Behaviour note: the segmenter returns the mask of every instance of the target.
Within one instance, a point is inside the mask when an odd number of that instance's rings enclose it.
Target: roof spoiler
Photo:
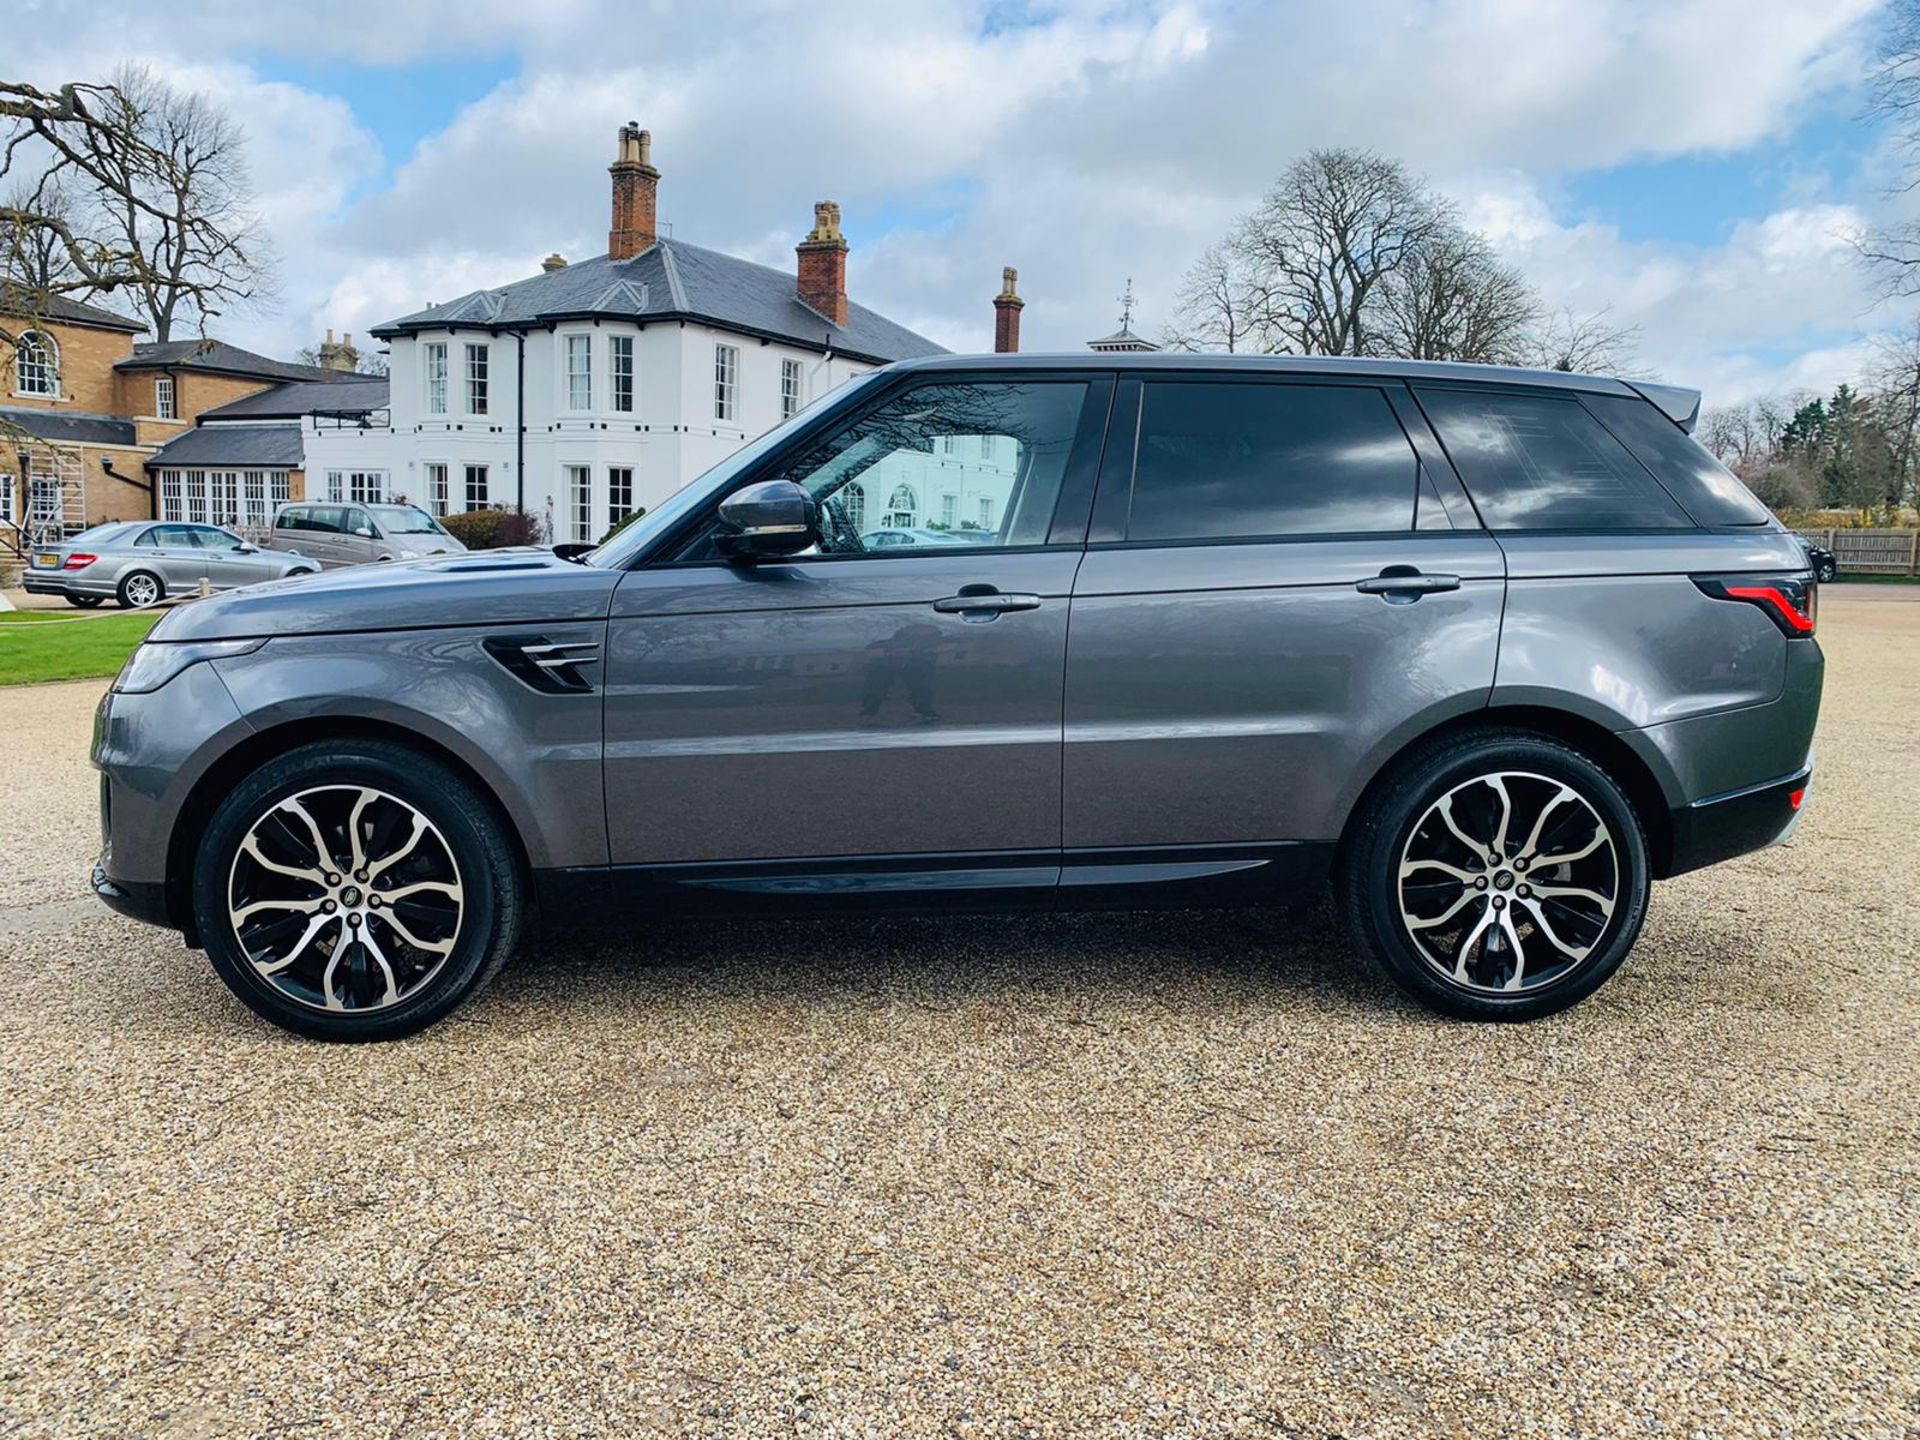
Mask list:
[[[1689,434],[1694,432],[1699,416],[1701,393],[1694,389],[1647,382],[1627,381],[1629,385]]]

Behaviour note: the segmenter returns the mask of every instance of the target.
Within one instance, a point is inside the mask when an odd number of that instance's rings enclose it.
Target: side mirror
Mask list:
[[[248,542],[243,541],[231,547],[235,553],[242,554],[250,554],[257,553],[257,547]]]
[[[717,548],[726,556],[743,559],[791,556],[820,541],[818,504],[810,493],[790,480],[770,480],[745,487],[729,495],[719,506],[719,525],[715,537]]]

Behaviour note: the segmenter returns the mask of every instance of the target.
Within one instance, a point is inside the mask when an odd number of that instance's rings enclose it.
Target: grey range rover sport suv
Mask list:
[[[93,888],[120,912],[179,930],[261,1016],[304,1035],[357,1041],[406,1035],[445,1015],[489,981],[532,925],[642,913],[1035,908],[1290,902],[1331,887],[1361,946],[1414,998],[1454,1017],[1524,1020],[1577,1003],[1626,960],[1657,880],[1766,846],[1792,830],[1809,785],[1823,665],[1805,551],[1690,435],[1699,395],[1667,386],[1480,366],[1326,359],[1035,355],[918,360],[866,375],[740,451],[596,550],[480,552],[349,570],[205,600],[164,616],[101,703],[94,744],[106,837]],[[921,531],[911,547],[867,543],[889,527]]]

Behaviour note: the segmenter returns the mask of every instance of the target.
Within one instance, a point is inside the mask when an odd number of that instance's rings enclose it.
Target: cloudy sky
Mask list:
[[[1668,380],[1706,387],[1711,404],[1798,386],[1825,387],[1856,372],[1872,333],[1901,317],[1872,303],[1847,237],[1886,212],[1890,168],[1883,138],[1859,119],[1878,18],[1875,0],[1328,0],[1324,3],[856,0],[378,0],[173,0],[168,4],[12,0],[0,16],[0,68],[40,83],[95,78],[130,58],[219,98],[249,130],[259,198],[282,258],[284,298],[273,314],[222,319],[222,336],[278,354],[485,286],[533,273],[542,255],[603,253],[615,130],[630,117],[653,131],[663,217],[678,237],[787,268],[817,198],[842,203],[854,296],[958,350],[987,348],[1001,265],[1020,267],[1026,349],[1073,348],[1111,329],[1129,276],[1144,332],[1165,324],[1181,271],[1297,156],[1314,145],[1366,145],[1400,158],[1446,193],[1526,270],[1551,302],[1640,327],[1642,364]]]

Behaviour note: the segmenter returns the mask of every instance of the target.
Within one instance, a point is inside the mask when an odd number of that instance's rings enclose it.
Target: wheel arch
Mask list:
[[[1609,774],[1623,789],[1646,835],[1651,873],[1656,879],[1669,875],[1673,861],[1675,834],[1667,791],[1649,761],[1619,733],[1596,720],[1569,710],[1534,704],[1498,704],[1448,716],[1389,749],[1377,760],[1347,811],[1336,855],[1336,865],[1343,865],[1354,833],[1377,795],[1392,784],[1412,756],[1450,738],[1480,730],[1528,733],[1555,739],[1582,753]]]
[[[208,826],[221,801],[244,777],[276,758],[313,741],[345,742],[374,740],[401,745],[446,766],[467,781],[505,831],[524,877],[531,877],[533,865],[522,830],[494,784],[455,750],[405,726],[371,717],[315,716],[289,720],[251,733],[212,762],[195,781],[181,805],[169,839],[165,878],[168,912],[180,920],[188,945],[199,946],[191,894],[195,859]]]

